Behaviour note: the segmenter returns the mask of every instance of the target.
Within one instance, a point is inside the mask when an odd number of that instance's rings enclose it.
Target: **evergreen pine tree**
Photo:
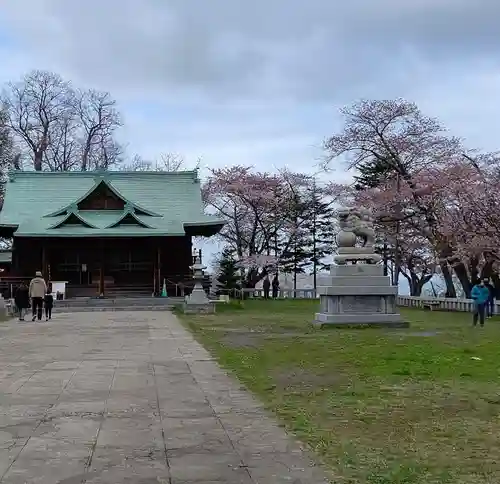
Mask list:
[[[310,235],[303,227],[296,229],[292,239],[288,247],[283,250],[280,259],[280,269],[282,273],[293,274],[294,285],[293,283],[294,291],[297,287],[297,275],[306,272],[306,268],[310,265],[311,252],[310,251]]]
[[[358,167],[359,175],[354,177],[355,181],[355,189],[359,191],[377,187],[385,180],[395,175],[393,164],[392,164],[376,158],[366,162]],[[383,259],[384,269],[384,274],[387,275],[389,271],[389,260],[395,264],[399,257],[396,257],[397,248],[393,244],[389,244],[385,238],[378,237],[375,243],[375,252],[381,255]]]
[[[334,244],[334,231],[333,227],[334,213],[333,203],[325,197],[321,190],[314,183],[309,190],[307,195],[308,213],[303,227],[309,234],[308,240],[309,262],[310,269],[313,276],[313,286],[316,290],[317,284],[317,273],[321,271],[329,268],[329,264],[324,261],[326,255],[331,254]]]
[[[238,263],[234,256],[234,250],[230,247],[225,247],[222,252],[218,261],[218,268],[217,285],[218,287],[217,294],[229,294],[236,289],[241,289],[241,278]]]
[[[282,249],[280,260],[280,269],[282,273],[293,274],[293,285],[294,291],[297,287],[297,274],[304,273],[306,268],[310,263],[311,252],[310,251],[310,233],[305,226],[309,213],[309,207],[307,198],[302,194],[296,193],[294,197],[292,209],[290,211],[290,232],[286,247]]]
[[[356,190],[362,190],[379,186],[383,180],[394,174],[394,168],[391,164],[379,159],[374,159],[369,161],[368,161],[358,167],[359,176],[354,176]]]

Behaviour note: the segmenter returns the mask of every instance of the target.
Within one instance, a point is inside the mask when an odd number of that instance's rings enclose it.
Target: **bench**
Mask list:
[[[423,309],[433,311],[434,309],[438,309],[440,306],[440,302],[436,301],[423,301],[422,304]]]

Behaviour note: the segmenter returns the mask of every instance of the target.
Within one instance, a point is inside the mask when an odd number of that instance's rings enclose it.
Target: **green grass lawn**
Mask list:
[[[314,451],[332,472],[334,483],[405,484],[452,483],[457,484],[499,484],[500,478],[500,319],[489,320],[484,328],[471,328],[471,314],[404,310],[403,315],[411,324],[410,329],[313,329],[310,324],[317,309],[317,302],[304,300],[290,301],[254,301],[244,301],[244,307],[218,306],[218,314],[201,316],[181,316],[202,343],[216,355],[222,366],[233,371],[248,388],[257,394],[282,422]]]

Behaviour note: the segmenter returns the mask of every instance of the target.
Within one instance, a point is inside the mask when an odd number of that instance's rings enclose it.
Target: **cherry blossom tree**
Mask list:
[[[454,253],[448,239],[441,229],[440,217],[443,204],[437,203],[444,187],[442,173],[442,168],[453,164],[459,161],[464,150],[459,139],[449,135],[437,120],[423,115],[414,103],[399,100],[365,100],[342,110],[345,120],[345,125],[341,132],[332,136],[326,140],[324,145],[327,155],[324,167],[329,167],[338,159],[346,160],[347,168],[358,172],[367,171],[372,165],[377,168],[375,177],[369,181],[374,189],[381,188],[377,195],[381,211],[387,210],[386,218],[391,217],[396,225],[400,226],[405,220],[410,220],[422,235],[438,252],[441,271],[447,282],[447,296],[455,297],[448,258]],[[454,264],[453,269],[457,274],[466,270],[464,264]],[[433,192],[441,183],[440,190]]]
[[[225,218],[228,222],[221,232],[220,237],[235,250],[236,256],[245,267],[247,272],[245,280],[247,286],[252,287],[268,273],[269,265],[256,257],[262,255],[273,256],[273,245],[278,232],[283,223],[284,205],[282,199],[282,190],[281,181],[278,175],[253,171],[252,167],[240,166],[234,166],[229,168],[213,169],[203,187],[203,196],[208,209]]]
[[[282,170],[277,173],[259,172],[248,166],[236,166],[228,168],[212,170],[203,188],[204,199],[209,210],[225,218],[228,222],[220,234],[221,238],[234,249],[246,272],[245,283],[247,287],[254,287],[256,283],[272,271],[280,270],[281,264],[293,271],[299,271],[310,262],[310,251],[303,250],[303,244],[309,244],[304,237],[311,234],[307,227],[312,215],[311,188],[314,184],[314,178],[308,175]],[[334,184],[323,187],[315,187],[314,196],[331,197],[336,189]],[[318,257],[318,246],[314,255]],[[320,206],[316,202],[315,209]]]
[[[354,192],[353,203],[371,207],[379,221],[378,230],[387,240],[399,236],[399,267],[403,276],[407,278],[414,294],[421,284],[414,274],[415,261],[418,261],[421,281],[432,278],[431,268],[438,269],[451,267],[467,296],[474,282],[480,277],[489,277],[498,281],[496,269],[500,256],[499,248],[500,238],[500,206],[496,195],[500,186],[500,164],[494,155],[482,155],[472,162],[466,157],[450,160],[440,166],[429,166],[413,176],[415,189],[403,180],[396,186],[394,179],[387,179],[375,187]],[[422,205],[436,218],[434,233],[440,237],[431,237],[426,229],[427,218],[419,211]],[[446,285],[454,287],[454,279],[449,271],[442,275],[450,278]],[[399,234],[395,232],[394,221],[399,222]],[[417,191],[418,205],[414,202]]]

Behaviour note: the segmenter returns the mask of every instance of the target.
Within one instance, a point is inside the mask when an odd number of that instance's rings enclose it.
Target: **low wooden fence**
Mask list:
[[[432,309],[444,311],[472,312],[474,301],[471,299],[447,298],[436,298],[421,296],[423,297],[409,296],[398,296],[398,305],[404,307],[411,307],[418,308],[431,307]],[[494,309],[495,314],[500,314],[500,302],[496,301],[495,300]]]
[[[400,295],[397,302],[399,306],[414,308],[431,308],[435,310],[466,312],[472,312],[473,308],[473,299],[443,298],[436,298],[421,296],[422,297]],[[319,297],[314,289],[299,289],[295,290],[289,289],[280,289],[278,292],[278,298],[314,299]],[[242,289],[229,292],[229,296],[235,298],[243,298],[247,297],[254,298],[264,298],[264,291],[261,289]],[[495,302],[495,313],[500,315],[500,302]],[[272,297],[272,291],[269,291],[269,297]]]

